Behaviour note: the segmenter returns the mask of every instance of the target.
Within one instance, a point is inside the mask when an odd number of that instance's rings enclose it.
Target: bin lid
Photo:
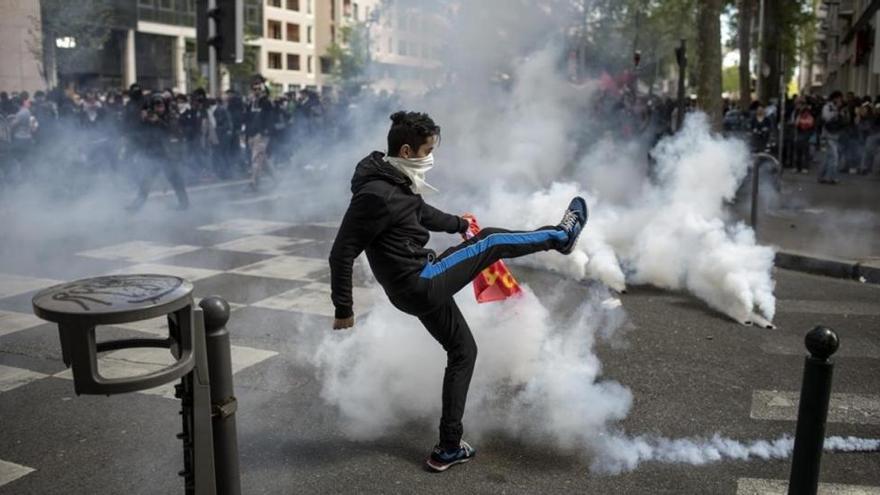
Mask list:
[[[49,321],[89,326],[124,323],[144,320],[168,314],[192,304],[192,284],[179,277],[153,274],[105,275],[104,276],[79,280],[50,287],[41,291],[35,295],[32,301],[34,313],[39,317]]]

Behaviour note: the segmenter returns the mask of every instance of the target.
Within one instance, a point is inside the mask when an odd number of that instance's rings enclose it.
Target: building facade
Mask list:
[[[370,81],[373,90],[420,92],[426,91],[439,76],[441,65],[438,61],[443,24],[441,15],[432,16],[414,12],[392,0],[263,0],[263,36],[248,43],[260,51],[257,57],[259,70],[270,82],[276,91],[291,91],[306,88],[325,90],[335,85],[332,75],[334,61],[327,55],[332,45],[348,47],[352,30],[360,30],[366,43],[366,79]]]
[[[819,63],[813,74],[813,83],[821,82],[825,94],[835,90],[850,91],[859,96],[869,95],[873,97],[880,94],[880,18],[880,0],[824,0],[821,27],[822,33],[817,53]]]
[[[38,43],[41,38],[40,31],[40,24],[41,14],[38,0],[0,0],[0,47],[0,90],[9,92],[26,90],[31,92],[45,87],[42,75],[42,67],[33,53],[40,48],[34,47],[34,41]]]

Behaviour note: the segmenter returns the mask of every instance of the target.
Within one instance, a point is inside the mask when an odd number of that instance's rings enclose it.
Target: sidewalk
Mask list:
[[[878,176],[841,175],[841,182],[836,185],[818,184],[814,173],[798,174],[786,170],[783,176],[782,193],[778,199],[770,202],[772,206],[761,212],[758,222],[758,239],[763,243],[778,247],[777,265],[781,267],[876,283],[880,283],[880,180]]]

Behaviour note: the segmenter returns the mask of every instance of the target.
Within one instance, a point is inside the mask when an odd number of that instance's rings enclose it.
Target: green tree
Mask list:
[[[40,61],[40,73],[48,86],[55,81],[57,72],[91,65],[99,59],[98,55],[112,35],[112,30],[123,20],[119,17],[132,13],[129,8],[115,9],[112,0],[81,0],[74,2],[62,0],[44,0],[40,2],[41,12],[40,19],[32,18],[27,46],[34,59]],[[67,45],[64,49],[56,46],[56,39],[64,39]]]
[[[367,29],[365,23],[358,23],[351,26],[344,26],[339,31],[339,37],[342,41],[341,43],[333,42],[328,48],[325,56],[330,65],[330,78],[332,82],[345,95],[356,95],[367,82],[366,77],[366,69],[368,61]]]
[[[739,72],[740,66],[731,66],[723,69],[722,74],[722,92],[733,94],[739,93],[741,89],[740,84],[740,76]]]

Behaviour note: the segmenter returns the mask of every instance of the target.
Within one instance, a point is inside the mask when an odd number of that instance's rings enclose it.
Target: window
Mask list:
[[[272,52],[268,52],[268,69],[282,69],[282,58],[280,53]]]
[[[407,55],[407,48],[405,40],[399,40],[398,43],[398,53],[403,56]]]
[[[300,54],[287,54],[287,70],[292,71],[301,71],[300,62]]]
[[[275,39],[282,39],[281,21],[267,20],[267,30],[268,38]]]
[[[164,10],[173,10],[173,4],[172,0],[159,0],[159,9]]]
[[[301,42],[300,35],[300,28],[299,24],[288,23],[286,28],[287,30],[287,40],[293,42]]]
[[[314,70],[313,65],[313,56],[309,55],[307,58],[307,73],[312,74]]]
[[[333,43],[337,42],[336,41],[336,33],[335,26],[331,25],[330,27],[331,41]]]
[[[287,0],[286,4],[288,10],[296,11],[300,11],[300,7],[299,0]]]
[[[313,41],[313,28],[312,26],[308,26],[307,29],[307,43],[311,44]]]
[[[347,18],[351,17],[352,15],[352,5],[351,0],[343,0],[343,16]]]
[[[358,21],[359,11],[357,2],[352,4],[353,10],[353,16],[355,21]]]
[[[267,2],[268,6],[272,7],[281,8],[281,1],[283,0],[268,0]]]
[[[319,62],[320,60],[320,69],[321,73],[328,74],[332,73],[333,64],[333,60],[328,57],[320,57]]]
[[[151,8],[155,7],[154,0],[138,0],[138,5],[142,7]]]
[[[331,20],[335,20],[336,18],[336,0],[327,0],[330,2],[331,12]]]
[[[306,2],[307,9],[307,13],[310,14],[312,13],[312,1],[314,0],[305,0]]]
[[[393,38],[390,36],[389,35],[387,46],[387,51],[389,54],[393,54],[394,53],[393,48]]]

